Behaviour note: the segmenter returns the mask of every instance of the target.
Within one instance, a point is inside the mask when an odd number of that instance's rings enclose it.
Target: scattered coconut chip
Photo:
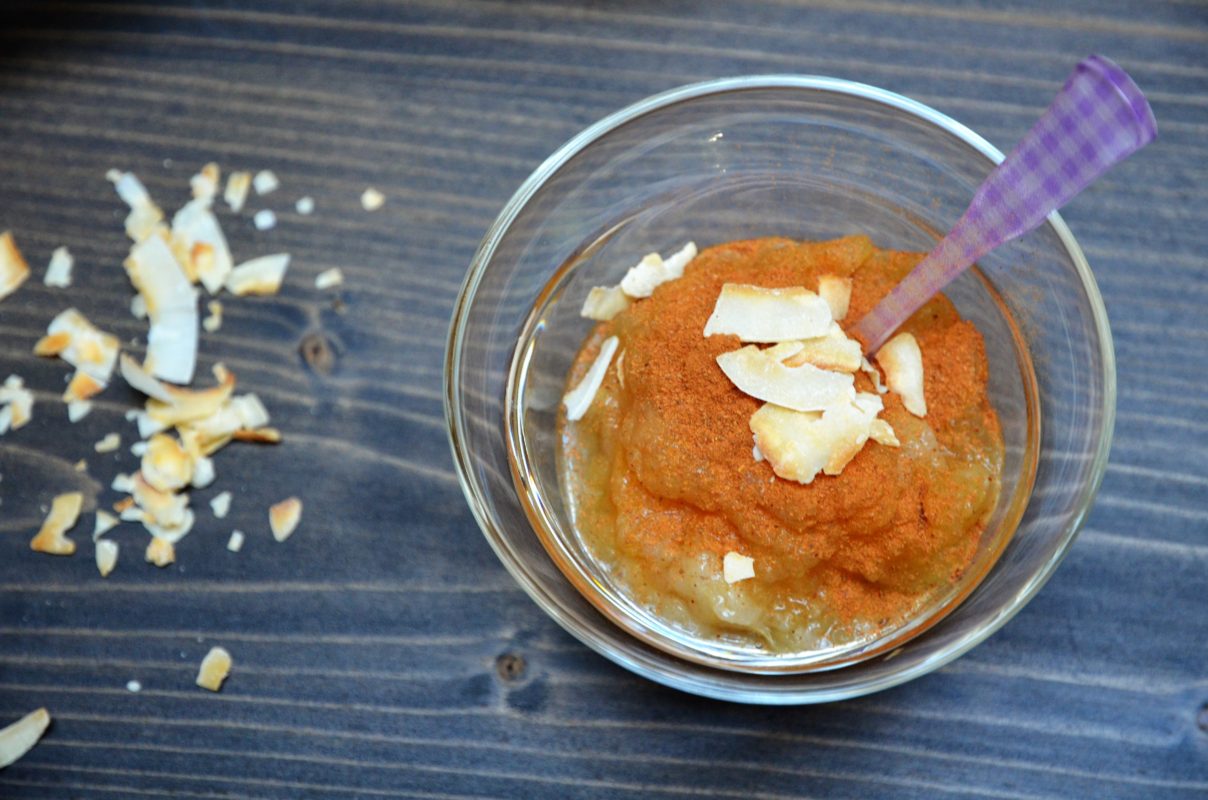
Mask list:
[[[253,219],[253,224],[257,230],[263,231],[273,229],[276,225],[277,221],[275,213],[270,209],[261,209],[254,214]]]
[[[30,271],[27,263],[17,247],[11,232],[6,231],[0,235],[0,300],[15,291],[29,277]]]
[[[198,197],[181,208],[174,217],[172,223],[172,232],[185,257],[177,260],[189,269],[211,294],[215,294],[223,287],[226,277],[234,265],[228,244],[217,219],[211,209],[212,195]]]
[[[852,402],[839,402],[823,411],[800,412],[767,403],[751,417],[750,424],[757,446],[779,477],[805,484],[810,484],[819,472],[837,476],[869,439],[872,421],[883,407],[879,396],[861,392]]]
[[[277,176],[270,170],[265,169],[258,172],[252,180],[252,185],[258,195],[263,195],[268,194],[276,190],[280,185]]]
[[[68,308],[56,316],[48,326],[47,335],[35,345],[34,351],[39,354],[56,355],[90,377],[102,387],[109,381],[120,350],[120,342],[117,337],[103,332],[94,326],[84,315],[74,308]]]
[[[630,298],[620,286],[612,287],[595,287],[591,289],[583,305],[581,312],[582,317],[599,321],[609,321],[631,304]]]
[[[156,488],[140,473],[136,473],[133,479],[132,496],[137,506],[143,513],[143,522],[158,526],[172,531],[162,537],[174,542],[183,537],[188,532],[179,530],[189,522],[188,495],[184,493],[178,494]]]
[[[79,421],[89,414],[93,407],[92,402],[85,400],[72,400],[67,403],[68,418],[71,423],[75,423]]]
[[[229,512],[232,500],[232,494],[228,491],[223,491],[212,498],[209,502],[214,516],[218,519],[222,519],[226,517]]]
[[[161,492],[171,492],[187,486],[192,479],[193,461],[182,445],[175,437],[162,433],[153,436],[148,442],[148,448],[141,461],[141,471],[142,479],[153,488]],[[147,508],[141,501],[138,505]]]
[[[368,187],[362,194],[360,200],[363,209],[371,212],[380,209],[384,204],[386,198],[382,193],[373,187]]]
[[[212,459],[204,456],[194,456],[190,454],[193,459],[193,476],[191,480],[190,485],[195,488],[205,488],[212,484],[216,477],[216,471]]]
[[[131,522],[143,522],[147,519],[144,511],[133,504],[133,498],[126,498],[131,501],[131,505],[121,510],[119,514],[120,521]]]
[[[133,497],[125,497],[113,504],[113,509],[120,514],[124,514],[125,512],[134,508],[135,506],[135,502]],[[134,491],[132,482],[130,491]],[[115,478],[115,484],[117,481]]]
[[[121,446],[121,435],[115,432],[111,432],[102,439],[94,444],[94,450],[98,453],[107,453],[116,451]]]
[[[315,205],[312,197],[305,196],[298,199],[295,204],[295,208],[298,214],[303,215],[309,215],[313,213]]]
[[[74,260],[67,247],[58,247],[53,252],[44,277],[44,284],[51,287],[64,288],[70,287],[72,280],[72,271]]]
[[[152,521],[144,516],[142,523],[154,539],[173,544],[183,538],[191,531],[195,521],[195,513],[190,509],[185,509],[183,521],[178,526],[166,526]],[[174,549],[172,555],[174,559]]]
[[[786,366],[795,367],[804,364],[810,364],[821,369],[849,373],[855,373],[860,367],[863,356],[859,342],[846,336],[838,324],[832,323],[827,335],[798,342],[800,349],[781,360]]]
[[[270,526],[274,539],[279,542],[284,542],[294,532],[300,521],[302,510],[302,501],[296,497],[291,497],[272,506],[269,511]]]
[[[890,424],[885,419],[874,419],[871,424],[870,429],[870,438],[874,441],[884,446],[895,447],[900,447],[900,442],[895,432]]]
[[[16,430],[24,426],[32,419],[32,412],[34,401],[33,393],[25,388],[23,380],[18,375],[10,375],[0,387],[0,404],[4,404],[0,411],[0,434],[4,434],[9,430]]]
[[[150,398],[143,416],[139,417],[140,433],[143,433],[143,418],[160,426],[160,431],[174,424],[207,418],[218,412],[231,397],[236,381],[235,376],[221,364],[214,365],[213,373],[219,382],[217,386],[199,390],[186,389],[165,384],[155,379],[129,355],[123,354],[120,363],[120,371],[127,383]]]
[[[69,556],[75,552],[76,544],[64,535],[76,525],[83,504],[83,494],[79,492],[72,492],[56,496],[52,502],[52,507],[39,531],[30,542],[30,548],[35,551],[55,555]]]
[[[315,287],[320,290],[332,288],[342,285],[344,280],[342,272],[338,267],[333,267],[318,274],[315,279]]]
[[[105,384],[99,382],[82,370],[77,370],[70,381],[62,397],[64,402],[70,404],[88,400],[104,390]]]
[[[193,198],[211,203],[218,193],[221,177],[219,165],[212,162],[207,164],[195,175],[191,177],[190,182]]]
[[[221,302],[216,300],[212,300],[207,303],[207,309],[209,314],[202,322],[202,327],[208,332],[213,333],[220,329],[223,319],[223,306]]]
[[[563,402],[567,410],[567,420],[574,421],[581,419],[590,407],[606,375],[607,370],[619,343],[616,336],[611,336],[602,343],[599,354],[579,384],[564,396]]]
[[[232,552],[240,552],[245,541],[245,536],[240,530],[233,530],[230,536],[226,548]]]
[[[111,482],[111,489],[117,492],[124,493],[132,493],[134,489],[134,481],[132,476],[124,473],[118,473]],[[115,510],[119,511],[123,510],[115,506]]]
[[[119,546],[116,542],[106,539],[102,539],[95,542],[95,559],[98,570],[102,577],[107,577],[112,571],[116,564],[119,552]]]
[[[137,243],[151,237],[158,231],[164,218],[162,210],[152,202],[149,194],[139,179],[133,173],[110,170],[106,176],[114,185],[115,190],[119,196],[129,207],[130,211],[125,221],[125,228],[128,236]]]
[[[146,549],[145,554],[145,561],[158,567],[163,568],[175,562],[175,552],[174,545],[169,541],[153,536]]]
[[[229,674],[232,666],[232,659],[228,651],[220,647],[213,647],[202,660],[196,680],[198,686],[213,692],[218,692]]]
[[[141,459],[148,449],[148,443],[145,441],[136,441],[130,447],[130,453],[136,457]]]
[[[833,320],[829,305],[818,295],[802,287],[772,289],[749,285],[728,283],[724,285],[704,330],[704,336],[723,334],[736,335],[743,342],[773,343],[814,338],[826,335]]]
[[[141,692],[142,687],[141,683],[136,680],[129,680],[126,685],[127,690],[133,693]]]
[[[145,298],[140,294],[136,294],[131,298],[130,307],[131,314],[137,319],[146,319],[148,315]]]
[[[237,295],[271,295],[278,292],[290,262],[290,256],[287,252],[252,259],[235,267],[227,279],[227,289]]]
[[[192,381],[195,368],[198,342],[198,321],[197,294],[180,264],[163,237],[156,235],[136,244],[124,263],[127,273],[135,287],[143,296],[151,322],[144,365],[152,375],[179,384],[187,384]]]
[[[247,197],[252,178],[250,172],[240,171],[229,173],[224,193],[224,198],[231,211],[238,213],[242,210]]]
[[[867,374],[871,380],[877,393],[882,395],[886,394],[889,390],[882,381],[881,373],[866,357],[862,357],[861,364],[861,371]]]
[[[848,311],[852,290],[852,279],[848,277],[843,277],[832,275],[824,275],[819,278],[818,293],[829,306],[833,319],[837,321],[844,319]]]
[[[818,411],[843,401],[850,401],[854,396],[854,379],[849,375],[823,370],[809,364],[789,367],[752,344],[738,350],[721,354],[715,359],[724,373],[738,389],[755,398],[801,412]]]
[[[39,708],[0,731],[0,770],[8,767],[24,756],[39,740],[49,726],[50,716],[46,708]]]
[[[882,346],[875,355],[876,360],[885,371],[888,388],[900,396],[907,411],[918,417],[925,417],[927,410],[924,392],[924,381],[922,357],[918,342],[912,334],[903,332],[896,335]]]
[[[723,578],[727,584],[732,584],[755,577],[754,566],[754,559],[730,550],[723,556]]]
[[[74,470],[78,472],[83,473],[87,471],[87,463],[85,459],[79,459],[73,466]]]
[[[686,266],[697,254],[695,243],[689,242],[680,250],[665,260],[657,253],[648,254],[636,265],[630,269],[622,280],[620,286],[626,295],[632,298],[645,298],[650,296],[659,285],[680,278]]]
[[[240,429],[235,431],[232,435],[232,439],[237,441],[270,444],[277,444],[281,442],[282,438],[282,434],[278,429],[269,427],[263,427],[254,429]]]
[[[119,524],[119,520],[111,514],[99,508],[96,512],[93,535],[92,533],[92,538],[94,542],[106,533],[111,530]]]

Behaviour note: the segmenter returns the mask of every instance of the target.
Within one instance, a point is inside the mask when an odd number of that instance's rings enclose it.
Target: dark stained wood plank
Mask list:
[[[34,423],[0,440],[0,720],[48,704],[56,720],[44,742],[0,777],[2,798],[950,797],[1202,797],[1208,790],[1208,510],[1208,321],[1208,4],[1014,0],[583,4],[491,0],[36,3],[0,8],[0,227],[15,230],[36,278],[0,305],[0,377],[16,371],[38,392]],[[1055,577],[1019,617],[973,652],[938,673],[880,695],[817,709],[744,708],[689,697],[630,676],[567,637],[513,584],[479,534],[452,475],[439,392],[446,325],[465,268],[491,219],[532,168],[583,126],[650,93],[706,77],[769,72],[826,73],[877,84],[934,105],[1006,147],[1024,132],[1078,56],[1100,51],[1124,63],[1152,98],[1162,138],[1073,202],[1064,214],[1090,258],[1112,316],[1120,385],[1116,442],[1100,496],[1081,538]],[[274,169],[283,188],[249,206],[275,208],[279,227],[260,234],[245,215],[220,214],[237,257],[288,249],[295,259],[280,297],[227,301],[223,330],[202,340],[202,369],[222,359],[266,402],[287,439],[279,448],[230,448],[217,457],[219,482],[195,495],[202,519],[164,572],[140,563],[144,535],[130,525],[114,531],[124,557],[108,581],[97,577],[86,544],[72,560],[31,554],[26,543],[54,492],[77,486],[93,504],[115,501],[108,479],[134,465],[124,412],[137,398],[115,385],[82,423],[69,427],[57,398],[67,367],[28,352],[52,315],[72,303],[127,342],[146,333],[128,314],[121,207],[102,175],[113,165],[136,171],[167,209],[186,198],[188,176],[210,159],[227,169]],[[297,491],[307,502],[302,528],[283,546],[267,537],[266,505]],[[213,643],[232,650],[236,669],[221,695],[191,685],[199,659]],[[76,253],[76,286],[69,293],[41,286],[41,269],[60,243]],[[310,369],[298,346],[318,335],[336,355],[329,371]],[[313,288],[313,276],[336,265],[348,276],[338,300]],[[204,509],[207,498],[227,487],[236,493],[230,517],[219,525]],[[372,216],[357,204],[363,187],[375,184],[390,199]],[[100,457],[91,445],[111,429],[124,432],[123,450]],[[250,534],[242,554],[223,549],[232,526]],[[316,214],[296,215],[293,200],[313,195]]]

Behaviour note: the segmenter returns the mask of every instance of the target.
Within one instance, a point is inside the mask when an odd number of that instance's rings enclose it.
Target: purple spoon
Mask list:
[[[910,315],[981,257],[998,246],[1040,226],[1051,212],[1059,209],[1104,172],[1156,138],[1156,121],[1144,96],[1132,79],[1113,61],[1096,54],[1079,63],[1045,113],[1010,154],[991,173],[977,191],[968,209],[936,247],[882,300],[854,326],[853,333],[863,344],[866,353],[874,353]]]

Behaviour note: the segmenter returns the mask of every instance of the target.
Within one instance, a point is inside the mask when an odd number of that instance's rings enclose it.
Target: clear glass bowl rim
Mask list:
[[[1091,308],[1103,367],[1103,431],[1091,467],[1091,478],[1082,492],[1077,511],[1050,558],[990,620],[955,639],[949,646],[905,669],[857,684],[837,687],[807,687],[795,692],[775,692],[730,684],[738,675],[719,672],[713,681],[701,681],[698,676],[670,673],[659,663],[633,659],[612,647],[607,639],[569,613],[533,578],[496,526],[470,463],[474,459],[462,430],[466,429],[458,382],[465,331],[472,300],[502,237],[531,198],[567,161],[609,132],[644,115],[675,104],[707,96],[750,90],[787,89],[828,92],[876,102],[919,118],[956,137],[998,165],[1005,155],[973,130],[926,105],[880,87],[828,76],[774,74],[715,79],[681,86],[648,97],[603,118],[574,136],[538,166],[507,202],[478,247],[455,302],[445,353],[443,398],[447,428],[458,480],[475,520],[500,561],[531,599],[568,633],[593,650],[630,671],[664,685],[703,696],[737,702],[784,705],[839,701],[881,691],[925,675],[955,660],[994,633],[1016,615],[1047,582],[1070,549],[1093,502],[1104,475],[1114,432],[1116,401],[1116,372],[1113,341],[1103,300],[1083,252],[1058,212],[1050,213],[1046,223],[1058,235],[1077,272]]]

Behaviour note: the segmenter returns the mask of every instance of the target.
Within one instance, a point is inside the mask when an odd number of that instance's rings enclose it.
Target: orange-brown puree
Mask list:
[[[808,486],[774,477],[769,463],[754,461],[749,419],[762,403],[737,390],[717,367],[715,356],[742,346],[734,336],[703,337],[702,332],[724,282],[816,289],[821,274],[852,276],[854,289],[845,323],[861,318],[920,258],[921,254],[876,250],[866,236],[804,244],[777,238],[734,242],[702,250],[680,279],[666,284],[593,332],[585,343],[567,380],[576,384],[609,334],[619,336],[618,356],[588,414],[578,423],[563,423],[564,477],[577,528],[591,549],[643,603],[689,628],[708,633],[747,635],[777,650],[843,643],[907,615],[929,595],[958,578],[975,553],[983,526],[997,499],[1002,461],[1002,434],[986,393],[987,365],[982,337],[942,296],[931,301],[902,327],[916,336],[923,354],[927,416],[921,420],[909,414],[894,393],[883,395],[886,418],[903,444],[899,450],[869,442],[838,477],[820,475]],[[756,578],[730,587],[720,581],[721,556],[732,550],[755,558]],[[875,391],[867,375],[857,374],[857,391]]]

